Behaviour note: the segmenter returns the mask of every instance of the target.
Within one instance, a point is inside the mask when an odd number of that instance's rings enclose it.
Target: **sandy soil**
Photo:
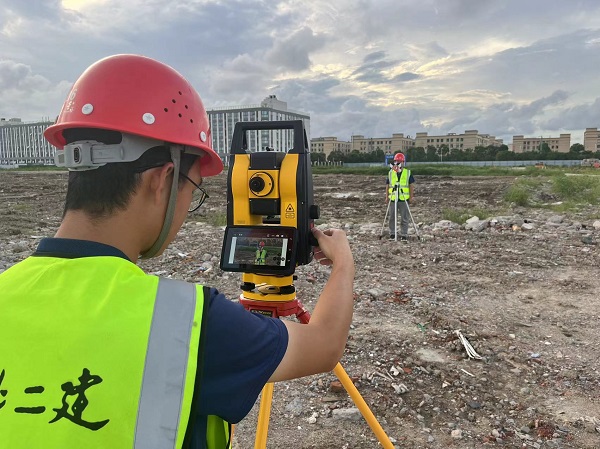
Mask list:
[[[417,172],[416,201],[411,208],[422,237],[406,244],[380,239],[385,210],[383,177],[348,175],[315,175],[315,199],[321,210],[320,227],[342,227],[348,232],[357,266],[354,319],[346,351],[341,363],[383,428],[397,447],[406,448],[596,448],[600,447],[600,349],[598,323],[600,316],[600,290],[598,242],[600,234],[591,224],[600,218],[600,208],[594,205],[576,214],[564,213],[562,225],[547,225],[548,218],[555,214],[546,210],[512,208],[502,202],[502,193],[514,182],[514,178],[475,178],[419,177]],[[268,448],[378,448],[378,441],[332,373],[276,384],[269,424]],[[28,256],[41,236],[51,235],[59,224],[66,185],[65,172],[0,172],[0,270]],[[213,225],[225,212],[226,175],[204,180],[210,196],[203,211],[189,218],[175,242],[162,257],[141,263],[147,271],[215,286],[232,298],[239,296],[239,275],[218,270],[223,227]],[[490,227],[481,232],[433,229],[446,209],[487,209],[491,216],[518,214],[535,225],[533,231],[511,226]],[[298,298],[311,310],[327,277],[327,268],[312,263],[296,269]],[[253,448],[257,408],[236,428],[234,448]],[[458,336],[458,329],[483,359],[470,359]]]

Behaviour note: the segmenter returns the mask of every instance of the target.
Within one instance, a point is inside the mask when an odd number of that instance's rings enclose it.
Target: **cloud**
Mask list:
[[[56,115],[49,111],[48,103],[56,105],[55,111],[57,113],[71,83],[62,82],[55,85],[41,75],[33,73],[30,66],[10,60],[0,60],[0,117],[30,117],[29,120],[40,120],[44,117]]]
[[[265,58],[268,63],[285,70],[297,71],[301,71],[309,68],[311,64],[310,57],[310,53],[322,47],[325,42],[325,36],[315,35],[310,28],[304,27],[283,40],[275,42],[274,46],[266,53]]]
[[[586,127],[600,127],[600,98],[596,98],[593,102],[562,109],[558,111],[556,116],[541,123],[544,128],[550,130],[564,130],[581,128],[582,124]]]
[[[594,75],[600,65],[600,3],[592,0],[561,2],[509,0],[484,4],[473,0],[379,0],[373,3],[362,0],[297,1],[219,0],[103,0],[84,2],[68,11],[60,0],[1,0],[0,43],[3,52],[0,67],[0,112],[6,116],[20,116],[26,121],[56,115],[71,83],[93,62],[112,53],[134,53],[147,55],[169,64],[188,78],[200,93],[207,107],[258,104],[266,95],[275,94],[292,108],[310,114],[313,137],[322,134],[349,138],[352,132],[365,135],[413,134],[422,130],[434,130],[442,134],[474,128],[509,140],[513,134],[538,134],[561,130],[574,133],[596,124],[600,78]]]
[[[421,75],[414,73],[409,72],[405,72],[400,74],[393,77],[392,80],[394,82],[403,82],[410,81],[422,78],[422,75]]]

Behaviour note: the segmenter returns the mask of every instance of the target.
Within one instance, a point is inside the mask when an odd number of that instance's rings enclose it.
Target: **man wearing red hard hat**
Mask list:
[[[388,207],[393,204],[394,209],[389,212],[389,240],[395,240],[408,241],[408,229],[411,218],[408,204],[414,202],[413,189],[414,178],[410,170],[405,167],[405,157],[403,153],[396,153],[390,166],[386,182],[386,200],[388,202]],[[400,231],[398,236],[398,223],[400,220]]]
[[[209,122],[202,101],[190,83],[171,67],[150,58],[136,55],[115,55],[94,63],[75,82],[54,125],[45,130],[45,138],[57,148],[56,163],[70,171],[62,222],[53,238],[42,239],[34,254],[0,274],[0,309],[3,315],[0,330],[0,409],[6,404],[0,424],[2,448],[194,448],[223,449],[231,447],[229,424],[238,422],[250,411],[264,384],[332,370],[341,357],[352,318],[354,263],[345,232],[312,230],[319,243],[314,258],[333,267],[309,324],[281,320],[247,312],[241,305],[228,300],[214,288],[146,274],[136,264],[139,258],[159,256],[175,237],[189,212],[198,209],[208,196],[202,185],[202,178],[219,174],[224,166],[212,146]]]

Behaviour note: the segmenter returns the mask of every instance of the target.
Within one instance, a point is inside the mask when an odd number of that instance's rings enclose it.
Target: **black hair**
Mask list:
[[[127,206],[131,197],[139,186],[142,172],[150,168],[159,167],[172,161],[168,145],[163,145],[152,148],[144,152],[140,158],[132,162],[114,163],[109,163],[96,169],[84,171],[70,171],[63,217],[69,211],[81,210],[94,219],[106,218],[119,210],[124,210]],[[121,142],[122,136],[120,132],[110,130],[87,128],[64,129],[63,134],[67,143],[83,140],[91,140],[109,144],[117,144]],[[187,175],[198,156],[185,153],[181,156],[180,173]]]

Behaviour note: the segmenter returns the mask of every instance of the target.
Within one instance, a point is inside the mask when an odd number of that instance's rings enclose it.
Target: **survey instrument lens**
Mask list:
[[[258,193],[263,190],[265,185],[264,180],[260,179],[262,178],[255,177],[250,180],[250,188],[254,193]]]
[[[274,180],[272,176],[268,173],[264,172],[259,172],[251,175],[249,182],[249,188],[252,193],[257,196],[262,197],[266,196],[272,193],[274,188]]]

